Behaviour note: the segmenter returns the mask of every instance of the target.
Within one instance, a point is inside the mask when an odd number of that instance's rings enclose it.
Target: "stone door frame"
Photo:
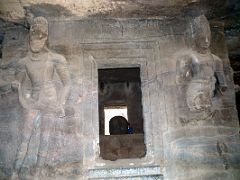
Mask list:
[[[132,42],[124,41],[126,42],[99,43],[95,43],[83,44],[84,61],[91,61],[92,70],[92,84],[94,84],[92,88],[92,96],[93,100],[92,113],[92,126],[95,131],[93,134],[93,146],[95,146],[92,159],[93,166],[105,166],[113,164],[107,160],[103,160],[100,156],[99,133],[99,120],[98,97],[98,69],[117,68],[127,68],[136,67],[140,68],[141,87],[142,93],[143,119],[144,136],[144,140],[146,147],[146,157],[139,159],[131,159],[131,162],[137,162],[140,164],[154,164],[154,136],[154,127],[152,118],[152,114],[153,110],[151,108],[150,93],[151,85],[154,83],[156,74],[152,73],[151,70],[155,67],[156,55],[159,51],[156,41],[138,41]],[[120,162],[124,160],[116,160]]]

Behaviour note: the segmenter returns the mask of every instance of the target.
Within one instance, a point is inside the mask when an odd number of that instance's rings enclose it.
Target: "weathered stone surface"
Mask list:
[[[41,173],[51,179],[84,178],[122,178],[121,173],[114,176],[115,170],[124,167],[130,167],[127,175],[123,175],[125,179],[158,178],[162,173],[165,178],[174,179],[209,179],[213,178],[238,179],[239,163],[239,128],[234,99],[234,88],[226,50],[223,41],[213,41],[212,52],[222,59],[228,90],[221,96],[215,96],[216,102],[212,104],[216,111],[205,118],[200,114],[189,111],[184,94],[186,90],[177,86],[176,78],[177,72],[177,57],[183,51],[191,51],[193,41],[191,32],[192,20],[187,18],[176,18],[171,20],[163,19],[107,19],[103,20],[97,19],[49,21],[49,36],[48,43],[50,49],[62,54],[66,59],[71,81],[71,91],[65,105],[69,107],[65,118],[55,118],[49,115],[46,122],[54,124],[54,130],[45,132],[51,132],[48,160]],[[114,162],[100,159],[98,103],[98,75],[97,70],[101,68],[122,68],[126,67],[139,67],[141,80],[143,119],[144,142],[146,146],[146,155],[142,158],[118,160]],[[19,138],[22,134],[21,130],[24,125],[27,113],[21,110],[21,106],[17,98],[17,93],[12,91],[10,84],[14,78],[15,70],[18,66],[18,60],[26,55],[28,41],[26,31],[23,27],[21,31],[17,28],[11,28],[12,32],[25,32],[24,38],[11,39],[10,33],[5,35],[3,46],[3,62],[12,62],[10,69],[6,66],[2,67],[1,77],[9,77],[0,81],[5,86],[1,89],[1,121],[2,125],[0,139],[3,144],[1,151],[2,172],[7,176],[11,176],[18,147],[21,143]],[[27,161],[26,168],[23,168],[22,179],[26,179],[32,170],[31,166],[35,163],[39,140],[38,136],[40,132],[38,127],[36,135],[30,144],[31,149]],[[54,87],[58,90],[63,86],[58,73],[54,73]],[[11,48],[17,43],[23,44],[22,48],[16,49],[14,54]],[[31,83],[23,84],[27,91],[31,91]],[[144,169],[144,173],[138,173],[138,166]],[[37,66],[36,71],[42,69]]]
[[[146,148],[144,142],[144,138],[143,134],[125,134],[127,135],[122,135],[100,136],[100,148],[101,148],[100,152],[100,156],[104,159],[109,160],[125,159],[134,158],[141,158],[145,156],[146,152]]]
[[[193,4],[199,4],[200,0],[194,1],[190,0],[178,0],[170,1],[164,0],[158,1],[150,0],[152,1],[145,0],[137,1],[123,0],[119,1],[105,0],[81,0],[80,2],[75,0],[67,0],[69,1],[59,0],[54,1],[46,0],[37,1],[35,0],[21,0],[23,1],[11,0],[12,1],[3,0],[0,5],[1,5],[0,12],[1,12],[1,16],[7,19],[16,21],[22,18],[24,18],[25,14],[24,8],[33,13],[37,16],[42,15],[50,17],[63,17],[76,16],[80,17],[93,16],[109,16],[109,15],[117,17],[134,17],[159,16],[161,11],[161,16],[175,16],[181,14],[186,11]],[[201,9],[205,9],[207,8],[202,6]],[[206,7],[209,4],[205,3]]]

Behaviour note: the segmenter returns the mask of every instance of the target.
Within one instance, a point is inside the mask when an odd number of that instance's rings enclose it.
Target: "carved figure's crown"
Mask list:
[[[43,33],[44,34],[46,34],[47,36],[48,32],[48,23],[47,19],[41,16],[34,18],[32,25],[33,26]]]
[[[210,28],[209,23],[207,19],[204,15],[201,15],[199,16],[195,18],[194,17],[193,24],[193,35],[195,36],[199,33],[206,33],[206,34],[210,32]]]
[[[197,17],[194,19],[194,25],[198,28],[202,27],[206,25],[209,25],[207,18],[206,19],[205,15],[201,15]]]

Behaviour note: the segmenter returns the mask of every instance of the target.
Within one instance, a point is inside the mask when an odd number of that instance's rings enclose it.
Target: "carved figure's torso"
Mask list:
[[[209,83],[214,83],[215,85],[216,79],[214,75],[215,67],[215,63],[212,55],[210,54],[203,54],[196,53],[193,58],[193,62],[192,67],[193,74],[192,81],[200,80],[204,82],[205,81]]]
[[[54,107],[58,105],[58,98],[56,88],[53,79],[55,66],[54,59],[61,57],[57,54],[55,54],[50,52],[46,52],[41,54],[35,59],[30,55],[26,56],[23,61],[22,63],[23,67],[24,70],[25,68],[25,72],[29,78],[30,79],[32,88],[31,89],[31,96],[30,98],[36,102],[39,106],[50,107],[48,106]]]
[[[35,100],[44,99],[48,98],[48,101],[53,103],[57,101],[57,95],[56,90],[53,83],[54,65],[50,56],[49,53],[46,53],[40,56],[40,60],[31,60],[29,57],[26,66],[26,70],[29,77],[32,83],[32,98]]]
[[[218,57],[214,55],[209,52],[202,54],[196,51],[191,51],[180,57],[177,63],[177,83],[187,85],[186,94],[186,99],[188,107],[192,111],[201,111],[212,106],[212,98],[214,97],[214,93],[217,88],[226,86],[223,69],[222,62]]]

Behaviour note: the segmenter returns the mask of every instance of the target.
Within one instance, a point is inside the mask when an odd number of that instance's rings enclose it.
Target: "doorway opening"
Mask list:
[[[113,160],[127,158],[139,158],[143,157],[146,153],[146,148],[144,142],[143,122],[142,109],[142,96],[141,87],[140,72],[140,68],[116,68],[112,69],[98,69],[99,85],[98,89],[99,103],[99,122],[100,144],[100,156],[104,159],[109,160]]]

